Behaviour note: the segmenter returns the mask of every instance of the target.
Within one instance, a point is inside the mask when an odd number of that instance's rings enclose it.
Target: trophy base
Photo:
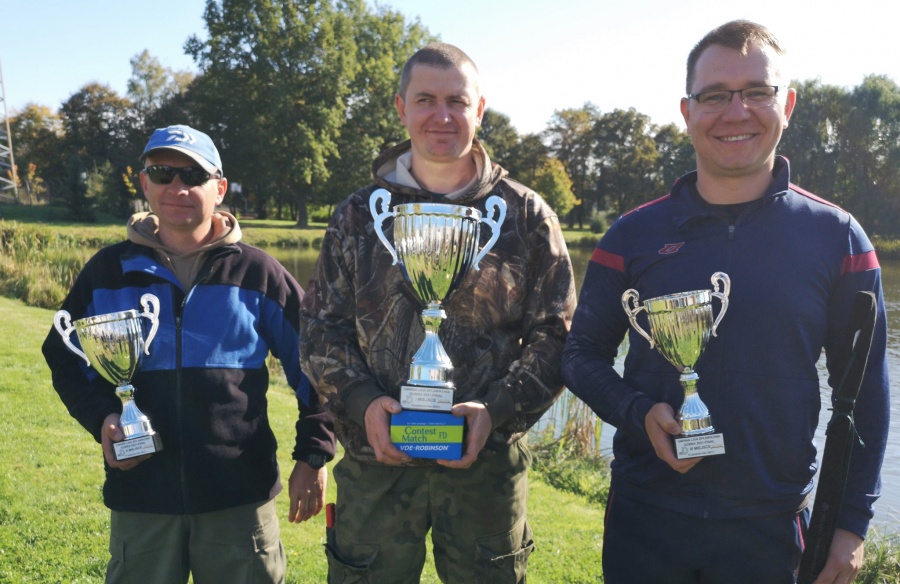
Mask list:
[[[391,441],[399,449],[414,458],[420,458],[450,460],[459,460],[462,456],[462,447],[464,423],[465,418],[455,416],[450,413],[415,411],[406,411],[391,416]]]
[[[436,386],[432,387],[417,385],[401,385],[400,400],[401,406],[404,410],[449,412],[452,407],[455,389],[452,385],[449,387],[442,387]]]
[[[712,433],[693,436],[679,436],[674,438],[675,451],[677,459],[683,459],[719,455],[725,453],[724,438],[722,433]]]
[[[160,435],[155,433],[134,438],[130,438],[113,444],[114,448],[116,459],[120,461],[147,454],[152,454],[163,449]]]

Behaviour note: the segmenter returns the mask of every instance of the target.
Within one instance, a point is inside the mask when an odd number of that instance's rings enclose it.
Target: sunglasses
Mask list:
[[[175,167],[164,165],[152,165],[143,169],[150,181],[156,184],[166,185],[171,183],[177,174],[182,182],[188,186],[200,186],[206,183],[211,178],[220,178],[218,173],[212,175],[203,169],[198,167]]]

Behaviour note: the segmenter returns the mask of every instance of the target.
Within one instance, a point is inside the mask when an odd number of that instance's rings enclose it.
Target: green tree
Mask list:
[[[791,181],[838,204],[841,194],[835,190],[838,170],[841,163],[839,133],[846,121],[849,92],[844,88],[822,84],[819,80],[792,83],[797,92],[797,101],[788,127],[783,135],[777,151],[791,161]]]
[[[572,182],[572,189],[579,202],[568,216],[570,229],[577,222],[582,227],[592,208],[597,206],[598,200],[596,187],[598,177],[595,150],[595,135],[594,128],[600,116],[599,109],[594,104],[586,103],[580,108],[555,111],[544,134],[549,142],[551,152],[561,161]]]
[[[73,153],[68,158],[66,164],[66,174],[62,185],[63,203],[68,208],[71,219],[78,221],[91,222],[95,221],[95,215],[92,206],[92,202],[88,196],[87,172],[83,162],[77,154]]]
[[[658,128],[653,138],[658,154],[658,168],[656,173],[663,188],[668,190],[674,184],[675,180],[696,168],[695,153],[689,135],[674,124],[670,123]]]
[[[572,183],[562,163],[556,158],[548,157],[538,173],[535,182],[532,186],[546,201],[553,210],[561,217],[567,215],[576,204],[577,200],[572,190]]]
[[[80,156],[84,167],[89,168],[108,160],[117,167],[123,167],[136,158],[135,150],[141,147],[133,144],[135,129],[139,124],[129,99],[120,97],[116,92],[106,85],[89,82],[62,104],[59,112],[65,137],[63,146],[67,151]]]
[[[350,19],[326,0],[207,0],[204,17],[209,36],[205,41],[194,35],[186,43],[186,51],[193,57],[204,77],[199,110],[204,126],[222,147],[223,164],[233,178],[245,186],[256,202],[257,213],[265,217],[269,203],[290,208],[300,226],[308,225],[307,203],[314,185],[327,181],[330,175],[326,162],[337,154],[337,139],[346,115],[345,101],[356,67],[356,51]]]
[[[596,141],[595,152],[599,168],[599,194],[609,210],[617,216],[659,195],[663,187],[657,172],[659,154],[651,134],[652,128],[649,117],[631,108],[627,110],[615,110],[600,117],[595,126]]]
[[[19,177],[27,197],[33,202],[42,195],[45,185],[61,185],[66,175],[66,160],[63,154],[63,133],[61,119],[47,107],[29,103],[19,112],[10,118],[10,130],[15,146],[15,155],[18,167],[26,169],[25,176]],[[36,185],[38,180],[41,184],[40,189]]]
[[[347,109],[336,142],[335,153],[328,158],[329,179],[316,185],[314,201],[322,205],[333,205],[344,199],[351,192],[372,181],[372,162],[381,151],[406,139],[407,134],[394,107],[394,97],[398,89],[401,70],[407,59],[419,48],[436,39],[417,21],[408,22],[400,12],[381,7],[372,12],[363,0],[347,0],[343,9],[350,19],[356,47],[356,69],[349,86],[349,93],[344,99]]]
[[[486,107],[477,136],[492,160],[507,169],[507,161],[511,159],[516,147],[520,141],[520,136],[511,123],[510,118],[506,115]]]
[[[839,130],[840,165],[838,177],[836,182],[840,190],[839,203],[853,213],[871,234],[894,235],[900,233],[900,205],[897,195],[900,190],[900,110],[900,89],[895,82],[882,75],[870,75],[850,93],[845,124]]]
[[[530,187],[534,184],[550,153],[549,149],[544,143],[540,134],[533,133],[523,136],[511,149],[504,167],[509,171],[509,176]]]
[[[160,61],[146,50],[130,59],[132,73],[127,85],[127,95],[132,101],[137,116],[146,122],[158,109],[185,91],[194,77],[193,73],[186,71],[174,71],[161,65]],[[145,130],[153,129],[145,126]]]

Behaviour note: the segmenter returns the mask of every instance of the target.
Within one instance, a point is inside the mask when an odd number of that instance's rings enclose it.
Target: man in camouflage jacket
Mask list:
[[[418,51],[406,65],[395,104],[411,139],[383,153],[372,166],[377,182],[354,193],[334,211],[302,308],[302,366],[335,417],[335,428],[346,454],[334,470],[338,487],[337,520],[328,535],[329,581],[340,581],[352,574],[368,574],[372,581],[418,582],[425,555],[425,536],[431,528],[437,572],[443,582],[481,582],[500,574],[521,582],[533,543],[524,512],[530,454],[522,437],[562,392],[560,358],[576,302],[572,268],[556,215],[538,194],[508,178],[473,136],[485,109],[473,62],[453,45],[435,44]],[[454,415],[466,417],[467,432],[461,461],[412,459],[389,442],[389,414],[400,412],[399,389],[408,379],[411,357],[423,341],[422,304],[376,235],[369,203],[372,191],[387,188],[395,205],[412,202],[449,203],[474,207],[486,216],[485,202],[489,196],[500,196],[508,206],[497,243],[443,306],[447,314],[438,334],[453,363]],[[491,233],[483,228],[479,249]]]

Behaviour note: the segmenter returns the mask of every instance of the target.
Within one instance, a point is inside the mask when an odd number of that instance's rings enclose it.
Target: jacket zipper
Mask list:
[[[187,510],[188,506],[188,494],[185,463],[184,446],[183,421],[183,394],[182,371],[182,317],[187,296],[185,296],[182,301],[179,307],[179,311],[175,316],[175,329],[176,356],[175,371],[176,413],[179,442],[182,446],[180,450],[179,470],[180,480],[180,487],[182,499],[182,508]]]

